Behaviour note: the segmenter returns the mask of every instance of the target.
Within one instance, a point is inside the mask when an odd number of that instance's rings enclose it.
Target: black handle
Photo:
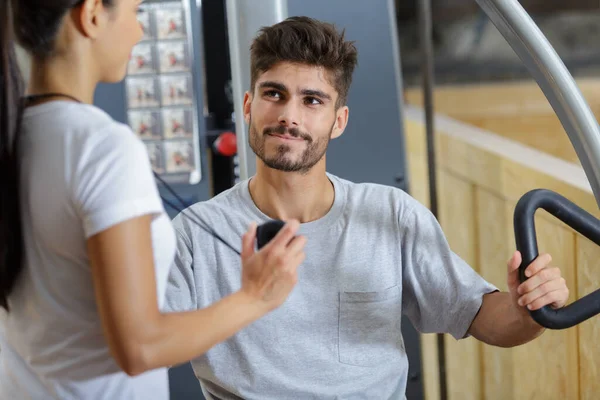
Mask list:
[[[257,226],[257,246],[259,250],[277,235],[278,232],[282,229],[286,222],[279,220],[272,220]]]
[[[542,208],[575,230],[600,246],[600,220],[557,193],[544,189],[536,189],[525,194],[518,202],[514,214],[514,226],[517,250],[521,252],[522,262],[519,271],[521,283],[527,279],[524,274],[525,268],[538,257],[538,250],[534,216],[537,209]],[[553,309],[549,306],[530,312],[533,319],[542,326],[551,329],[563,329],[572,327],[600,313],[600,289],[599,289],[560,309]]]

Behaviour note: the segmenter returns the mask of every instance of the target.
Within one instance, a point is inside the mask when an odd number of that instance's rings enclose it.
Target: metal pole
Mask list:
[[[594,115],[578,88],[572,76],[550,43],[535,23],[517,0],[477,0],[477,2],[520,58],[540,87],[554,110],[569,137],[589,181],[598,205],[600,205],[600,128]]]
[[[244,93],[250,89],[250,46],[255,36],[263,26],[269,26],[282,21],[286,18],[288,13],[287,0],[245,0],[227,0],[226,8],[232,76],[232,84],[234,103],[235,125],[237,140],[238,156],[240,171],[239,176],[242,181],[256,174],[256,158],[248,143],[247,136],[248,127],[244,121],[243,110],[243,103]]]
[[[425,119],[427,146],[430,209],[435,218],[439,218],[438,205],[436,163],[435,138],[434,114],[433,99],[434,75],[434,55],[432,35],[432,23],[431,0],[420,0],[419,5],[420,39],[421,43],[422,71]],[[440,385],[440,400],[447,400],[447,394],[445,348],[444,335],[438,333],[437,338],[439,373]]]

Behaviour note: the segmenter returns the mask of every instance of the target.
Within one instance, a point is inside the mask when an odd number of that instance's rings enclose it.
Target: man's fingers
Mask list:
[[[551,263],[552,259],[550,255],[546,253],[540,255],[526,268],[525,273],[525,277],[530,277],[536,275],[540,271],[545,268]]]
[[[535,275],[529,278],[518,287],[517,293],[521,295],[532,291],[541,285],[549,281],[557,279],[561,277],[561,273],[559,268],[554,267],[552,268],[546,268],[541,270]]]
[[[518,304],[522,306],[527,306],[532,303],[552,292],[561,290],[566,288],[565,279],[561,277],[556,279],[542,283],[533,290],[526,292],[518,299]],[[558,300],[557,298],[552,301]]]
[[[552,305],[558,308],[563,307],[566,303],[565,299],[568,297],[568,290],[564,288],[560,288],[562,289],[555,290],[535,299],[535,300],[527,305],[528,309],[533,311],[541,308],[548,305]]]

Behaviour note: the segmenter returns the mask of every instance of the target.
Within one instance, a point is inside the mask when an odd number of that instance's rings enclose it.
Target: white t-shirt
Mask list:
[[[26,257],[26,265],[15,291],[9,298],[11,313],[0,310],[0,399],[52,399],[163,400],[169,398],[167,369],[160,369],[132,378],[122,372],[111,355],[104,337],[95,299],[90,264],[86,249],[87,238],[120,222],[149,213],[153,214],[152,234],[159,306],[163,304],[167,278],[175,250],[174,231],[159,196],[145,146],[126,125],[117,123],[101,110],[93,106],[60,101],[43,104],[26,109],[22,129],[22,152],[21,199]]]

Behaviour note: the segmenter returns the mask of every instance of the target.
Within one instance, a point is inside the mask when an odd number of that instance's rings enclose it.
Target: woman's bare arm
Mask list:
[[[273,241],[258,252],[254,253],[255,225],[244,235],[242,247],[243,276],[241,290],[206,308],[194,311],[162,314],[158,308],[150,228],[151,216],[144,216],[121,223],[90,238],[88,242],[88,249],[92,267],[95,293],[100,314],[108,344],[114,357],[121,368],[130,375],[136,375],[152,369],[184,363],[200,355],[282,304],[293,288],[297,279],[296,269],[304,259],[305,237],[294,237],[299,225],[296,221],[287,224]]]

